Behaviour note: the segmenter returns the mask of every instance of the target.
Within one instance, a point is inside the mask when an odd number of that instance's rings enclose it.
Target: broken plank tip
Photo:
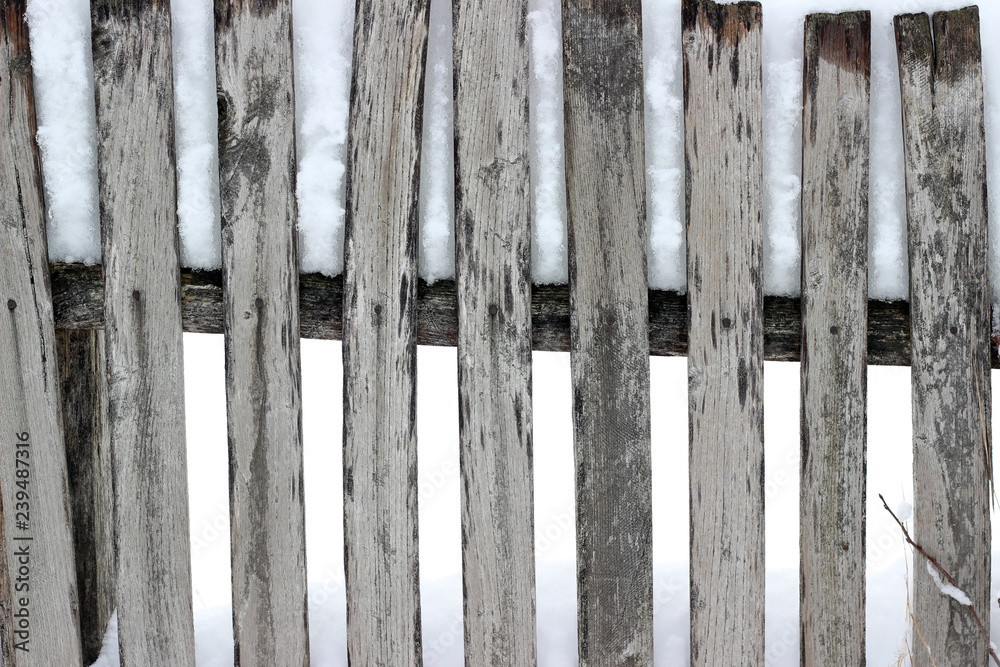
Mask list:
[[[684,0],[682,7],[682,31],[695,30],[700,20],[704,27],[715,33],[718,39],[733,43],[744,33],[748,32],[756,26],[759,28],[762,18],[762,6],[760,2],[745,1],[732,4],[722,4],[709,0]]]
[[[812,39],[817,47],[817,54],[820,59],[835,65],[844,71],[863,75],[866,79],[870,78],[871,62],[871,15],[868,10],[834,14],[826,13],[810,14],[806,16],[805,23],[807,46]]]

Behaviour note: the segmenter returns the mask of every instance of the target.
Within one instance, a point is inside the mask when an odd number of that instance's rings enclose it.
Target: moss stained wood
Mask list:
[[[572,363],[574,438],[576,466],[578,646],[580,665],[637,665],[653,663],[649,356],[643,109],[642,76],[642,34],[639,1],[569,0],[563,3],[564,91],[569,259],[570,348]]]
[[[462,486],[463,581],[466,663],[477,665],[531,665],[536,664],[531,383],[531,320],[528,84],[527,0],[454,0],[456,272],[457,276],[459,416]]]
[[[114,484],[114,510],[119,653],[123,664],[194,665],[194,649],[184,408],[181,297],[176,205],[170,15],[167,2],[97,2],[91,6],[98,141],[98,178],[104,271],[105,340],[108,381],[108,424]]]
[[[298,259],[296,249],[295,171],[291,17],[291,0],[265,2],[216,1],[216,70],[220,101],[225,100],[224,114],[220,114],[220,193],[223,223],[223,303],[230,469],[234,635],[240,666],[273,664],[274,656],[282,656],[283,664],[309,665],[303,480]]]
[[[682,34],[684,74],[689,347],[688,351],[691,527],[691,665],[757,665],[764,664],[763,306],[762,287],[762,131],[761,10],[759,4],[720,5],[704,0],[684,0]]]
[[[26,2],[18,0],[3,2],[0,30],[0,98],[5,104],[0,142],[0,292],[0,374],[6,384],[0,395],[0,422],[4,427],[0,480],[2,516],[0,535],[0,661],[12,667],[82,664],[78,596],[64,439],[54,323],[47,257],[42,187],[37,146],[28,32],[24,17]],[[14,619],[27,612],[27,629]]]
[[[895,25],[902,103],[913,354],[914,539],[948,571],[971,600],[980,618],[988,618],[990,603],[990,373],[990,331],[984,119],[978,9],[972,7],[957,11],[896,16]],[[918,555],[914,570],[914,624],[918,626],[928,650],[913,650],[914,665],[986,665],[988,646],[967,608],[941,593]]]
[[[809,15],[805,21],[802,187],[802,300],[800,556],[801,665],[860,665],[865,663],[865,538],[867,337],[870,24],[868,11],[835,15]]]

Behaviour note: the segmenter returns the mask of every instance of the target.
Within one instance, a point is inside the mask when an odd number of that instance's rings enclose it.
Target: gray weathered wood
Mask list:
[[[103,286],[100,267],[53,263],[52,268],[52,285],[57,327],[72,329],[103,327]],[[343,281],[340,277],[331,278],[317,274],[302,274],[300,278],[300,325],[302,338],[339,340],[342,336]],[[868,301],[868,363],[875,365],[910,365],[909,306],[907,302]],[[455,346],[457,341],[457,309],[454,281],[440,280],[430,286],[421,280],[417,287],[417,340],[420,345]],[[222,280],[220,271],[186,271],[181,274],[183,326],[185,331],[199,333],[222,333]],[[534,285],[532,291],[532,346],[534,350],[569,351],[569,288],[564,285]],[[687,352],[687,295],[649,289],[649,326],[650,354],[656,356],[684,356]],[[799,298],[764,297],[764,359],[776,361],[800,361],[801,310]],[[991,367],[1000,368],[995,345],[991,350]]]
[[[527,0],[454,0],[456,267],[458,322],[458,364],[461,447],[465,658],[469,665],[529,665],[536,664],[532,453],[530,225],[529,176]]]
[[[42,190],[38,156],[28,32],[24,17],[25,0],[0,1],[0,96],[4,109],[0,133],[0,315],[0,484],[2,490],[0,532],[0,660],[7,667],[62,665],[81,665],[77,586],[69,505],[55,333],[47,257]]]
[[[98,135],[98,170],[104,270],[109,413],[112,464],[114,471],[114,509],[119,645],[122,664],[194,665],[194,654],[183,386],[183,366],[173,130],[173,101],[169,5],[161,0],[91,0]]]
[[[631,665],[653,663],[651,511],[651,466],[648,322],[641,23],[639,0],[568,0],[563,5],[564,84],[572,374],[576,486],[579,657],[581,665]]]
[[[234,638],[240,666],[271,665],[279,655],[283,664],[309,665],[303,481],[300,347],[294,187],[295,168],[291,22],[291,1],[248,2],[244,0],[215,0],[216,66],[220,105],[219,132],[220,190],[222,218],[223,298],[229,445]]]
[[[949,572],[972,602],[980,618],[989,619],[990,557],[989,485],[991,392],[989,371],[990,319],[987,246],[986,175],[983,98],[978,8],[935,13],[932,26],[926,14],[901,15],[894,18],[901,85],[909,247],[913,361],[914,539]],[[941,593],[928,572],[923,558],[915,555],[914,620],[926,645],[913,643],[914,665],[987,665],[987,644],[968,608]]]
[[[708,0],[685,0],[681,11],[684,66],[685,160],[687,167],[687,278],[689,301],[689,403],[691,539],[691,665],[764,665],[764,546],[762,268],[762,147],[761,4],[718,5]]]
[[[869,148],[870,12],[835,14],[811,14],[805,20],[802,182],[802,265],[801,462],[800,527],[801,572],[800,603],[802,665],[809,666],[865,664],[865,564],[867,265]]]
[[[422,664],[417,535],[416,364],[417,203],[422,99],[427,41],[429,0],[359,0],[356,7],[351,109],[349,123],[345,244],[344,321],[344,469],[348,655],[351,664],[401,666]]]
[[[80,611],[80,625],[84,664],[91,664],[99,657],[108,623],[114,610],[113,497],[109,434],[105,426],[107,411],[106,373],[103,330],[70,330],[58,329],[56,333],[69,487]]]

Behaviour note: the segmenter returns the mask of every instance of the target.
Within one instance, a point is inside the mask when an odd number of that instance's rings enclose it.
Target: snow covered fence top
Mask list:
[[[50,258],[54,261],[95,263],[100,261],[89,9],[87,0],[29,0],[29,17],[47,200]],[[345,156],[354,0],[293,0],[299,250],[301,270],[333,276],[342,272]],[[857,10],[854,0],[763,0],[765,294],[799,294],[802,72],[802,21],[807,12]],[[218,268],[221,263],[218,192],[216,93],[211,3],[200,0],[172,0],[179,224],[183,266],[202,269]],[[642,0],[649,263],[649,285],[655,289],[685,291],[683,128],[680,26],[680,0]],[[871,218],[868,244],[870,297],[889,300],[908,299],[901,119],[892,16],[902,13],[963,7],[963,0],[894,0],[872,4]],[[567,262],[563,132],[561,19],[558,0],[529,0],[532,245],[533,280],[538,284],[567,282]],[[432,0],[425,93],[420,193],[419,273],[429,281],[454,277],[451,16],[449,0]],[[983,50],[991,212],[1000,186],[996,157],[1000,152],[1000,118],[995,80],[1000,74],[1000,44],[986,39]],[[1000,225],[992,215],[990,253],[994,296],[1000,293]],[[1000,3],[985,3],[981,9],[983,26],[1000,25]]]

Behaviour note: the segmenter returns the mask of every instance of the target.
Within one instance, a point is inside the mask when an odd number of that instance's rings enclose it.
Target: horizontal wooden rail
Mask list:
[[[56,328],[65,329],[99,329],[103,327],[103,287],[101,266],[53,263],[51,269]],[[909,303],[902,301],[872,301],[868,302],[868,364],[909,366],[911,353]],[[316,274],[303,274],[300,279],[301,336],[305,338],[339,340],[342,335],[343,282],[340,277],[331,278]],[[458,316],[454,281],[442,280],[430,285],[421,280],[418,284],[418,345],[455,346],[457,341]],[[183,331],[199,333],[222,333],[222,277],[220,271],[185,271],[181,272]],[[684,356],[687,352],[687,295],[658,290],[649,290],[649,322],[650,354],[654,356]],[[545,351],[569,351],[569,290],[567,285],[533,286],[532,303],[533,349]],[[766,361],[799,361],[801,345],[801,309],[799,298],[764,297],[764,352]],[[992,368],[1000,368],[996,344],[990,346]]]

